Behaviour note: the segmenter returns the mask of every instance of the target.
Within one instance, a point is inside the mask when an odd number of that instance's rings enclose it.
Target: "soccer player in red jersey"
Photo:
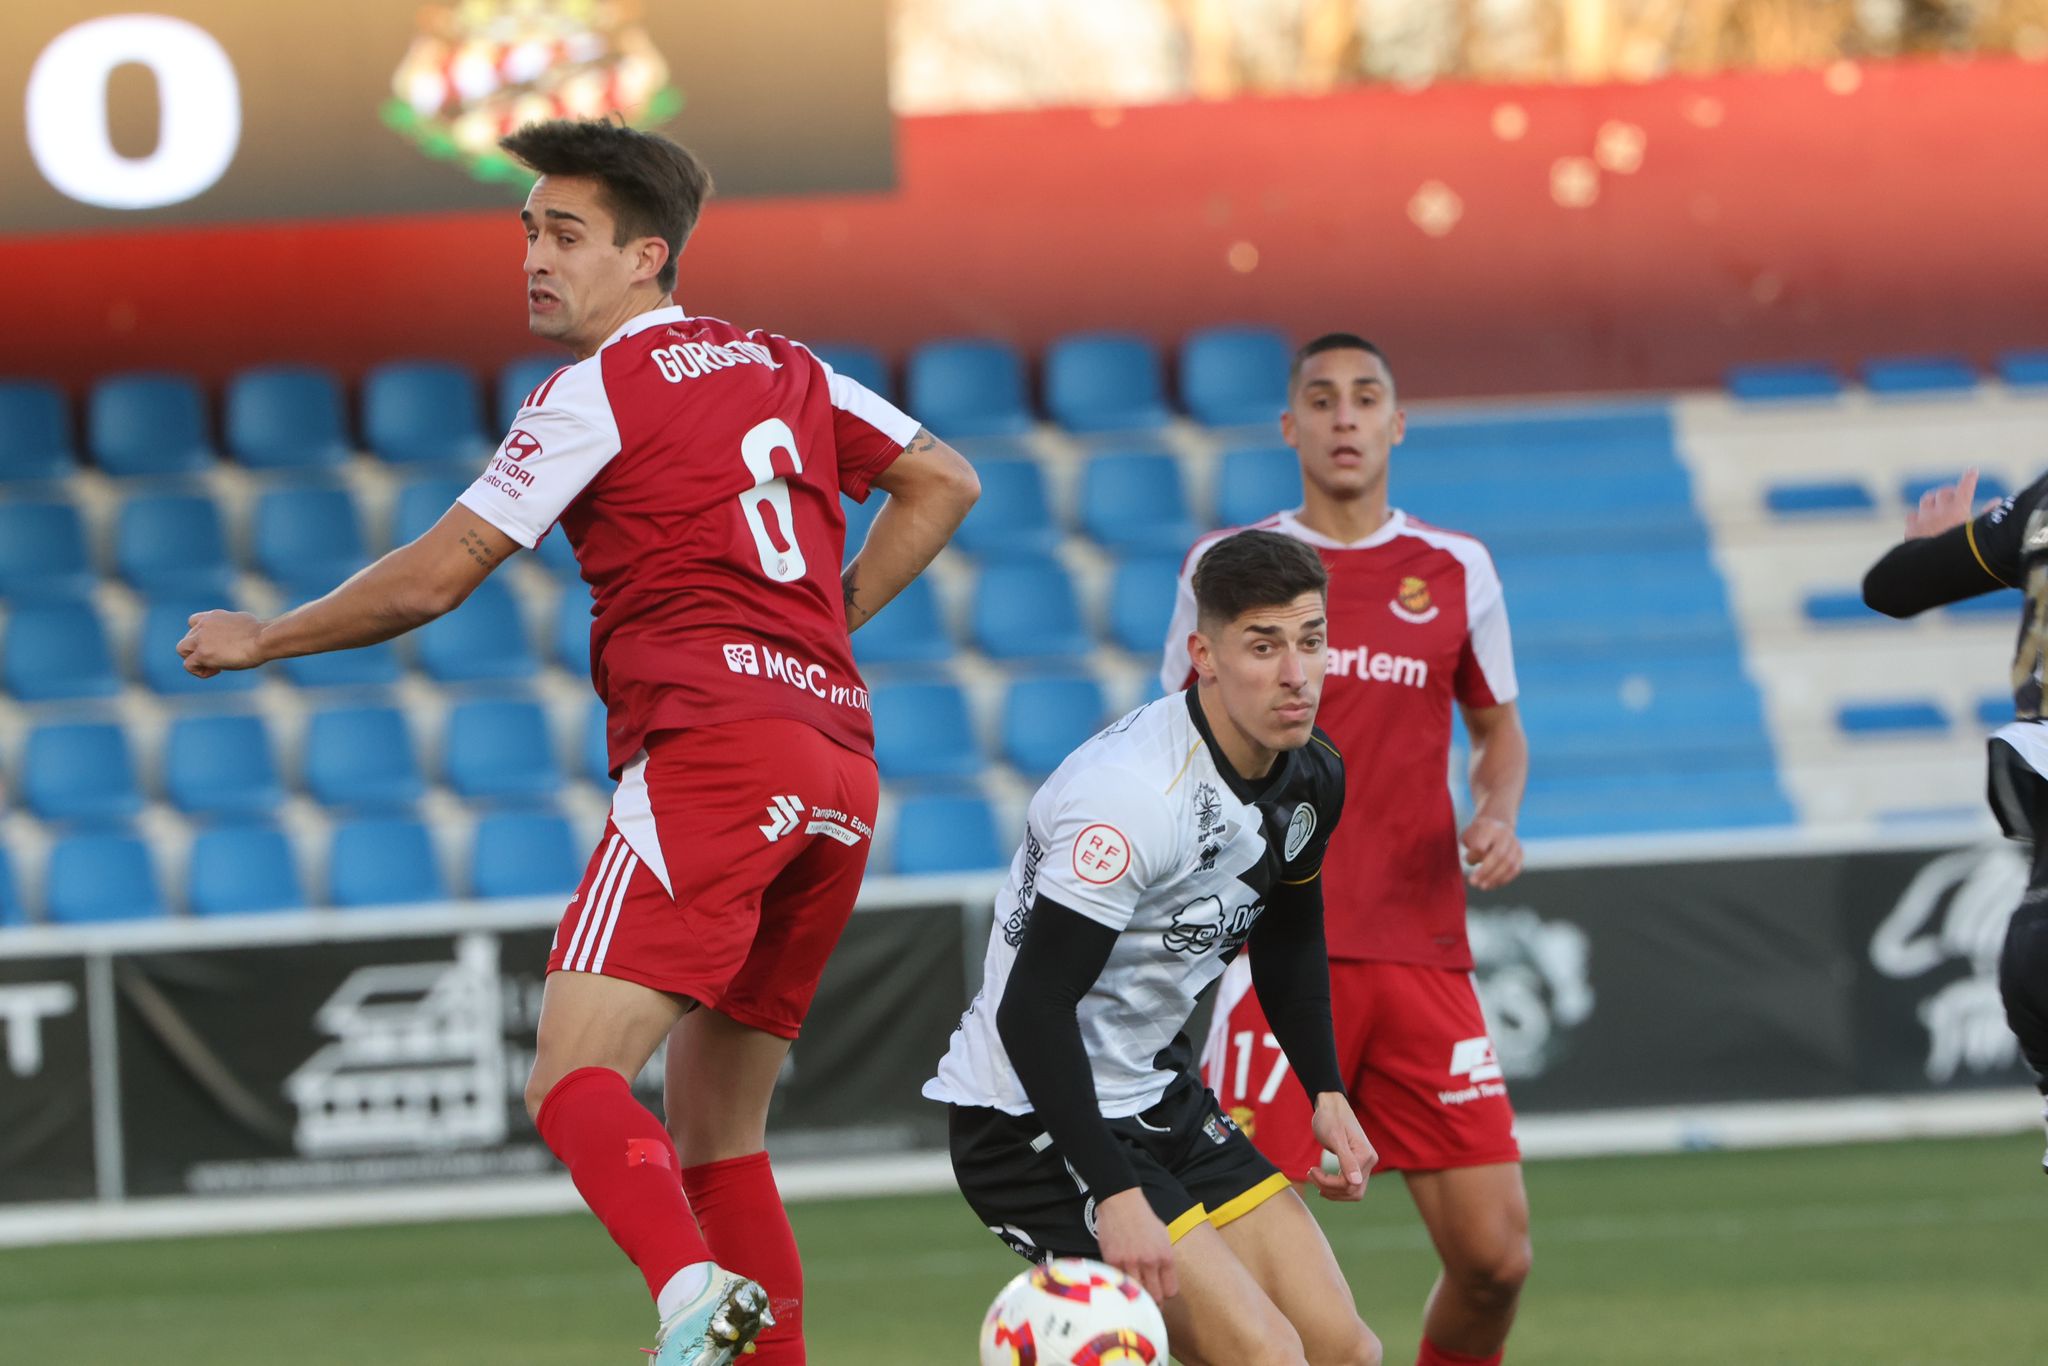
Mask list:
[[[1325,879],[1335,1023],[1346,1088],[1386,1170],[1402,1171],[1444,1267],[1427,1307],[1418,1366],[1499,1363],[1530,1261],[1527,1208],[1510,1105],[1473,985],[1461,876],[1479,889],[1499,888],[1520,873],[1523,854],[1514,830],[1528,770],[1502,588],[1488,552],[1474,538],[1428,526],[1388,506],[1389,455],[1406,430],[1391,372],[1378,347],[1352,334],[1330,334],[1306,344],[1294,359],[1281,434],[1300,457],[1305,503],[1258,524],[1315,546],[1328,568],[1330,659],[1319,720],[1347,756],[1346,819],[1331,841]],[[1305,1107],[1252,989],[1249,965],[1241,958],[1222,979],[1203,1066],[1213,1090],[1261,1150],[1284,1171],[1302,1175],[1322,1162]],[[1221,533],[1197,543],[1185,564],[1161,678],[1170,691],[1188,683],[1193,568]],[[1473,817],[1460,834],[1447,786],[1453,704],[1462,712],[1471,742]]]
[[[967,462],[898,410],[784,337],[687,314],[671,300],[679,254],[711,185],[692,154],[661,137],[604,123],[561,121],[526,126],[501,145],[539,175],[522,211],[529,325],[575,358],[530,395],[486,470],[434,527],[321,598],[268,621],[232,611],[196,614],[178,652],[196,676],[387,640],[452,610],[507,557],[561,524],[592,593],[592,680],[607,709],[610,764],[618,783],[606,829],[555,935],[526,1105],[598,1218],[645,1276],[662,1320],[657,1366],[723,1366],[753,1342],[762,1366],[802,1363],[801,1265],[765,1154],[765,1122],[774,1082],[856,898],[872,837],[878,787],[869,704],[847,638],[929,564],[973,505],[979,484]],[[860,552],[842,573],[843,494],[863,500],[877,487],[890,495]],[[628,1085],[666,1039],[666,1128],[634,1098]]]

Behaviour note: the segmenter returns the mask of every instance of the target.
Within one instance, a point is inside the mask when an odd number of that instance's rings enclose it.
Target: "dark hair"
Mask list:
[[[1386,367],[1390,380],[1392,376],[1391,364],[1382,350],[1373,342],[1354,333],[1333,332],[1316,337],[1299,348],[1295,353],[1290,364],[1288,379],[1288,388],[1291,395],[1299,378],[1302,367],[1313,356],[1333,350],[1360,350],[1378,357]]]
[[[663,136],[597,120],[554,120],[530,124],[501,139],[498,146],[538,175],[588,177],[601,183],[605,202],[616,222],[614,245],[621,246],[639,237],[661,237],[669,246],[669,257],[656,281],[664,292],[674,288],[680,254],[712,189],[710,173],[692,153]]]
[[[1194,572],[1192,586],[1198,609],[1198,622],[1205,627],[1227,624],[1249,611],[1291,604],[1300,594],[1311,591],[1327,595],[1328,575],[1318,553],[1297,539],[1271,531],[1245,530],[1216,541],[1201,558]]]

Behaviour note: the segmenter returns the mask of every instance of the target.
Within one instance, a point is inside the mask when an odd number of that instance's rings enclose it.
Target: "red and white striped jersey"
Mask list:
[[[1473,537],[1434,528],[1395,511],[1373,535],[1353,544],[1338,543],[1307,528],[1289,511],[1255,524],[1315,547],[1329,574],[1329,662],[1317,720],[1346,757],[1346,819],[1332,838],[1323,882],[1331,957],[1471,968],[1461,859],[1448,780],[1453,701],[1475,709],[1504,704],[1518,696],[1503,589],[1488,551]],[[1229,530],[1199,540],[1184,561],[1160,677],[1168,692],[1193,681],[1187,642],[1197,617],[1191,577],[1202,554]]]
[[[459,501],[529,549],[560,521],[592,596],[591,678],[608,711],[608,752],[613,772],[632,761],[649,733],[759,717],[797,718],[857,751],[871,752],[873,739],[867,691],[851,656],[840,578],[845,528],[841,492],[859,501],[918,431],[918,423],[785,337],[695,316],[671,305],[632,318],[590,358],[559,371],[530,396],[484,473]]]

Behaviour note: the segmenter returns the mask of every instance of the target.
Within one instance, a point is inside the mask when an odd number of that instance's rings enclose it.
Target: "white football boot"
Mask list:
[[[663,1322],[651,1366],[730,1366],[775,1321],[764,1288],[747,1278],[714,1267],[705,1290]]]

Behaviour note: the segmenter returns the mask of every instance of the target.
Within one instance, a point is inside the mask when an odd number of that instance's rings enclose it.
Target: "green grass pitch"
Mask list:
[[[1659,1366],[1782,1363],[1786,1366],[2011,1366],[2048,1362],[2048,1192],[2037,1138],[2013,1137],[1816,1149],[1551,1162],[1529,1168],[1537,1263],[1508,1360],[1514,1366]],[[633,1366],[654,1325],[640,1282],[592,1220],[568,1217],[0,1251],[0,1361],[22,1365],[136,1362],[159,1366],[582,1366]],[[809,1270],[810,1360],[818,1366],[972,1366],[978,1318],[996,1289],[1020,1267],[951,1195],[802,1204],[793,1213]],[[1433,1261],[1398,1178],[1376,1179],[1363,1207],[1319,1210],[1364,1311],[1386,1342],[1388,1366],[1411,1363]]]

